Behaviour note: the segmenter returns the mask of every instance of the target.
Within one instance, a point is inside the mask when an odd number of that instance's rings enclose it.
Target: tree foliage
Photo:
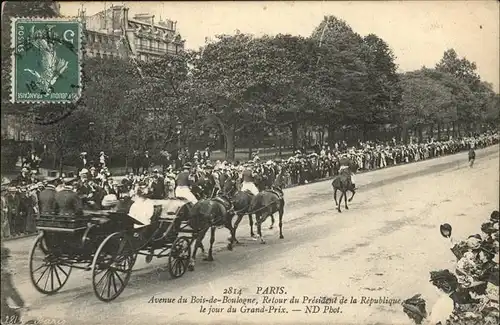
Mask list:
[[[285,139],[289,134],[297,147],[299,130],[333,131],[347,127],[356,128],[364,133],[370,129],[389,124],[406,129],[454,123],[469,126],[479,123],[498,123],[499,97],[478,75],[475,63],[459,57],[453,49],[447,50],[434,69],[423,69],[399,74],[395,56],[388,43],[374,33],[361,37],[348,23],[334,16],[325,16],[309,37],[282,35],[256,37],[238,32],[232,35],[218,35],[215,41],[195,51],[186,51],[148,62],[136,62],[125,59],[86,58],[84,62],[84,86],[82,98],[76,105],[42,105],[23,110],[16,106],[17,111],[37,113],[24,115],[30,121],[53,114],[60,115],[67,111],[72,114],[55,125],[38,125],[34,131],[39,141],[48,145],[61,157],[75,156],[81,150],[93,152],[104,151],[112,155],[125,156],[134,150],[176,150],[201,136],[205,132],[220,134],[224,140],[227,159],[234,159],[236,141],[244,139],[250,146],[257,145],[259,139],[271,133]],[[28,2],[8,3],[4,16],[30,15],[47,16],[58,15],[51,1],[40,1],[30,7]],[[7,18],[2,21],[2,62],[10,65]],[[2,70],[2,102],[7,101],[10,88],[8,69]]]

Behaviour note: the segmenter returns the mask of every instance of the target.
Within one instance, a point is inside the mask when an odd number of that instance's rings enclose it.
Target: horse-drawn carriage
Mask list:
[[[65,285],[73,268],[91,271],[94,294],[102,301],[107,302],[114,300],[122,293],[128,282],[138,255],[146,255],[148,263],[153,257],[168,257],[167,269],[173,278],[181,277],[187,270],[191,253],[191,243],[196,234],[188,223],[190,203],[175,199],[155,202],[155,211],[150,225],[144,225],[124,212],[112,211],[86,211],[82,217],[56,215],[42,215],[37,221],[37,227],[40,232],[36,239],[30,252],[30,272],[32,283],[39,292],[46,294],[56,293]],[[176,201],[171,205],[162,203]]]

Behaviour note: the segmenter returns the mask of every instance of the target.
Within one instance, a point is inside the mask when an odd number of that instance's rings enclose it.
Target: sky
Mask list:
[[[177,29],[186,42],[186,48],[196,49],[204,45],[206,37],[211,38],[218,34],[234,34],[236,30],[257,35],[287,34],[309,36],[320,23],[325,15],[333,15],[346,21],[355,31],[363,36],[373,33],[385,40],[394,52],[400,71],[409,71],[418,69],[423,66],[432,67],[440,60],[445,50],[453,47],[460,57],[464,57],[476,63],[482,80],[492,83],[497,94],[500,86],[500,47],[499,2],[492,0],[472,0],[466,1],[457,0],[453,1],[293,1],[281,2],[277,1],[231,2],[227,1],[143,2],[60,2],[62,15],[75,16],[83,4],[88,16],[97,13],[112,5],[125,5],[129,7],[129,17],[139,13],[153,13],[156,20],[167,18],[177,22]]]

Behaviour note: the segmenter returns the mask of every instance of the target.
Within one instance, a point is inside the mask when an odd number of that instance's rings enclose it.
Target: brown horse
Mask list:
[[[254,198],[254,196],[251,192],[247,191],[242,191],[238,190],[235,179],[226,179],[223,185],[222,191],[226,197],[231,198],[231,202],[233,203],[234,212],[237,218],[233,226],[232,240],[236,243],[239,243],[236,237],[236,231],[244,215],[249,215],[250,235],[252,238],[256,238],[253,229],[254,221],[249,209]],[[269,229],[273,229],[274,224],[275,220],[273,215],[271,215],[271,224]]]
[[[211,231],[210,246],[208,256],[203,260],[213,261],[213,244],[215,240],[215,232],[216,228],[223,227],[227,228],[231,235],[230,243],[228,245],[228,250],[232,250],[233,246],[232,234],[233,236],[232,218],[234,214],[230,200],[221,195],[215,198],[202,200],[198,201],[190,210],[189,224],[197,234],[195,245],[189,266],[189,270],[194,271],[197,249],[200,248],[204,251],[202,242],[209,228]]]
[[[337,207],[338,212],[342,212],[340,207],[343,197],[345,204],[345,209],[348,210],[347,201],[348,201],[351,202],[355,194],[355,189],[351,179],[350,173],[349,169],[344,169],[339,175],[334,178],[332,182],[332,186],[334,191],[334,197],[335,203]],[[352,197],[347,200],[347,190],[348,191],[352,192]],[[339,201],[337,201],[337,191],[341,191],[341,195]]]
[[[253,199],[249,208],[249,214],[255,214],[256,217],[257,231],[262,244],[265,244],[265,240],[263,238],[261,230],[261,226],[264,221],[270,216],[272,219],[273,214],[277,212],[279,213],[279,226],[280,234],[279,238],[282,239],[284,238],[282,230],[282,222],[284,211],[284,207],[285,203],[283,195],[283,191],[279,187],[274,187],[271,189],[267,189],[258,193]]]

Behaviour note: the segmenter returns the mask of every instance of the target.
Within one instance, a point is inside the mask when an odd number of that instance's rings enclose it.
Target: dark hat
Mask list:
[[[450,237],[452,229],[451,225],[447,223],[440,225],[440,231],[442,235],[442,236],[446,237]]]
[[[450,292],[455,291],[458,286],[458,278],[452,273],[449,270],[445,269],[447,270],[431,271],[430,274],[430,282],[431,282],[437,287],[447,293],[452,293]]]
[[[406,314],[418,324],[421,324],[422,320],[427,317],[426,307],[426,303],[424,299],[422,299],[420,294],[417,294],[410,298],[402,302],[403,310]]]
[[[470,238],[475,238],[479,240],[482,240],[481,236],[479,234],[476,234],[468,236],[468,240]]]
[[[497,231],[498,230],[494,228],[493,222],[486,222],[481,225],[481,230],[486,234],[491,234]]]
[[[498,210],[496,210],[492,212],[490,216],[490,220],[493,222],[499,222],[500,218],[500,214]]]

